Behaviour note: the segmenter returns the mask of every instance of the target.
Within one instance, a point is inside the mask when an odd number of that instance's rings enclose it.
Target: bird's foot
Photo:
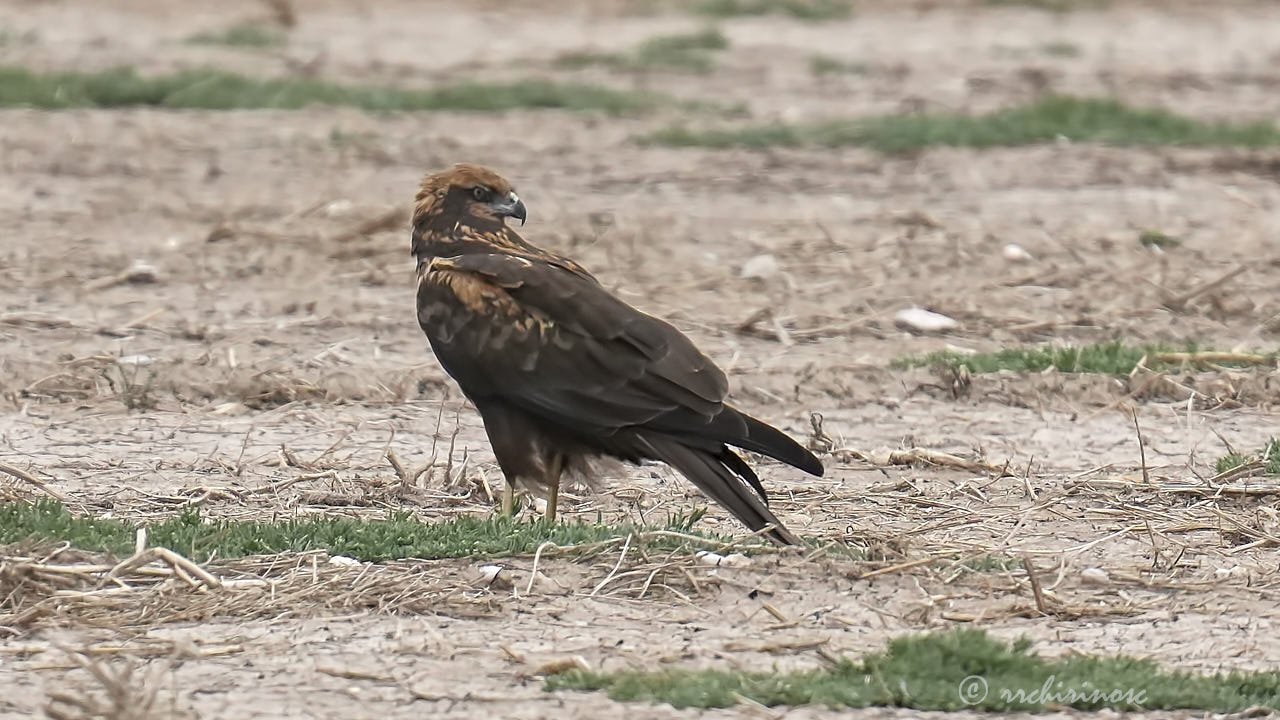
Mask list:
[[[502,499],[501,512],[502,516],[510,518],[514,518],[519,512],[523,505],[524,495],[516,490],[513,486],[508,485],[505,489]]]

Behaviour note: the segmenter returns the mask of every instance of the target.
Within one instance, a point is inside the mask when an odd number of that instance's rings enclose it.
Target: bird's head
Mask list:
[[[459,223],[481,229],[504,226],[507,217],[519,219],[522,225],[526,218],[526,208],[508,181],[492,170],[481,166],[463,163],[424,178],[417,194],[413,220],[415,231],[420,231],[426,226],[451,227]]]

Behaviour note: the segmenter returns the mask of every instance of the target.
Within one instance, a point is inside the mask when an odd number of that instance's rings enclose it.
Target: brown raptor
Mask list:
[[[549,518],[554,519],[560,477],[565,470],[584,470],[587,457],[609,456],[632,462],[653,458],[671,465],[754,532],[762,530],[778,544],[800,544],[769,509],[765,492],[755,472],[729,445],[767,455],[818,476],[824,472],[819,460],[787,435],[725,403],[728,387],[724,373],[673,326],[631,307],[609,292],[579,264],[530,245],[505,223],[507,218],[526,220],[526,207],[507,180],[485,167],[463,164],[426,177],[417,193],[412,222],[412,251],[418,262],[417,316],[439,361],[478,410],[508,486],[508,499],[516,483],[546,490]]]

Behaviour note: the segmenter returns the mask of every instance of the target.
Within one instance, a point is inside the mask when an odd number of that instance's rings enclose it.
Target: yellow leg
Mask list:
[[[502,501],[502,514],[507,517],[514,517],[517,503],[517,492],[514,483],[506,479]]]
[[[554,522],[557,514],[558,502],[559,482],[564,460],[563,456],[557,454],[551,460],[549,464],[547,476],[548,486],[548,493],[546,511],[546,519],[550,522]]]

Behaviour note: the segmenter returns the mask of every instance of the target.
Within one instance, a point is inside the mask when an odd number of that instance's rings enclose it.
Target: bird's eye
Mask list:
[[[477,186],[472,189],[472,194],[475,200],[483,202],[488,201],[490,197],[490,191],[486,188],[482,186]]]

